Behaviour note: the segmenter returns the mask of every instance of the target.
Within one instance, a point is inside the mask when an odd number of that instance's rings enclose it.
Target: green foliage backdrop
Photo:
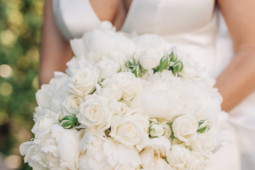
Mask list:
[[[19,144],[28,140],[32,137],[30,130],[33,124],[32,117],[35,105],[35,93],[38,88],[38,71],[39,53],[40,33],[42,21],[43,0],[0,0],[0,153],[6,158],[13,161],[17,161],[17,169],[29,169],[28,166],[23,164],[23,161],[19,155]],[[8,164],[8,159],[4,162]]]

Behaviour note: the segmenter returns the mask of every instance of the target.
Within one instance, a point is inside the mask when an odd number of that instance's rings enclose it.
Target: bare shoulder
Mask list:
[[[255,44],[255,11],[255,1],[253,0],[218,0],[219,5],[227,24],[232,37],[235,48],[237,49],[243,44],[251,44],[249,43]]]
[[[104,21],[103,20],[113,21],[118,12],[120,4],[122,3],[121,0],[89,0],[95,12],[100,19],[100,20]]]

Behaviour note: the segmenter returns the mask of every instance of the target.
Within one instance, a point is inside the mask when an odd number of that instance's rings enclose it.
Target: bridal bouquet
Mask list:
[[[219,118],[222,113],[220,105],[221,98],[214,86],[214,81],[184,54],[174,48],[163,39],[155,35],[145,35],[141,36],[129,35],[116,31],[109,23],[103,23],[99,28],[85,34],[83,38],[72,41],[72,46],[75,56],[67,65],[66,73],[55,72],[55,77],[47,85],[43,85],[36,95],[38,106],[35,110],[34,117],[35,124],[32,130],[34,137],[31,141],[22,144],[20,150],[26,162],[35,169],[43,169],[62,170],[66,169],[77,170],[110,170],[114,169],[125,170],[136,170],[140,169],[151,170],[157,169],[164,170],[180,169],[199,170],[205,169],[207,161],[220,145],[220,137],[219,132],[222,128]]]

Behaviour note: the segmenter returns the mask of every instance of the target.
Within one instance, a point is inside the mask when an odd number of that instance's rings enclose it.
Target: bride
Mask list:
[[[210,75],[217,77],[217,81],[216,86],[223,97],[222,109],[230,113],[230,120],[236,131],[238,140],[242,154],[242,168],[248,170],[255,169],[255,148],[253,144],[255,140],[255,129],[254,125],[255,119],[255,106],[252,105],[255,101],[255,77],[255,21],[255,0],[249,0],[211,0],[109,0],[45,0],[43,32],[41,51],[40,84],[48,83],[53,76],[54,71],[65,71],[65,64],[73,55],[70,47],[69,40],[75,38],[79,38],[86,32],[96,27],[102,21],[106,20],[111,22],[117,28],[115,29],[129,33],[145,34],[146,33],[157,34],[163,37],[170,43],[189,53],[194,60],[202,65]],[[214,156],[209,164],[208,169],[226,170],[239,169],[239,160],[238,147],[235,136],[231,127],[229,127],[228,134],[229,140]],[[218,33],[219,27],[218,8],[224,16],[226,22],[231,36],[234,49],[234,54],[231,53],[232,48],[227,39],[223,35]]]

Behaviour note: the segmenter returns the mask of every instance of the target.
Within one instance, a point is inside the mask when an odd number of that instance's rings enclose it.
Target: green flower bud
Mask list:
[[[67,115],[69,116],[66,116],[61,120],[60,121],[61,126],[66,129],[70,129],[74,127],[76,124],[77,126],[78,120],[76,116]]]
[[[183,69],[183,64],[180,60],[176,62],[175,62],[172,67],[172,71],[174,75],[176,75],[182,71]]]
[[[156,72],[162,72],[163,70],[168,68],[170,64],[170,61],[168,56],[163,56],[165,57],[161,58],[160,63],[154,70],[154,74]]]
[[[171,62],[176,62],[178,59],[177,55],[173,52],[175,51],[172,51],[169,56]]]
[[[128,71],[129,70],[137,77],[141,77],[145,72],[146,74],[147,70],[143,68],[141,64],[139,63],[141,62],[139,62],[134,59],[130,61],[128,61],[126,62],[125,67],[126,67]]]

